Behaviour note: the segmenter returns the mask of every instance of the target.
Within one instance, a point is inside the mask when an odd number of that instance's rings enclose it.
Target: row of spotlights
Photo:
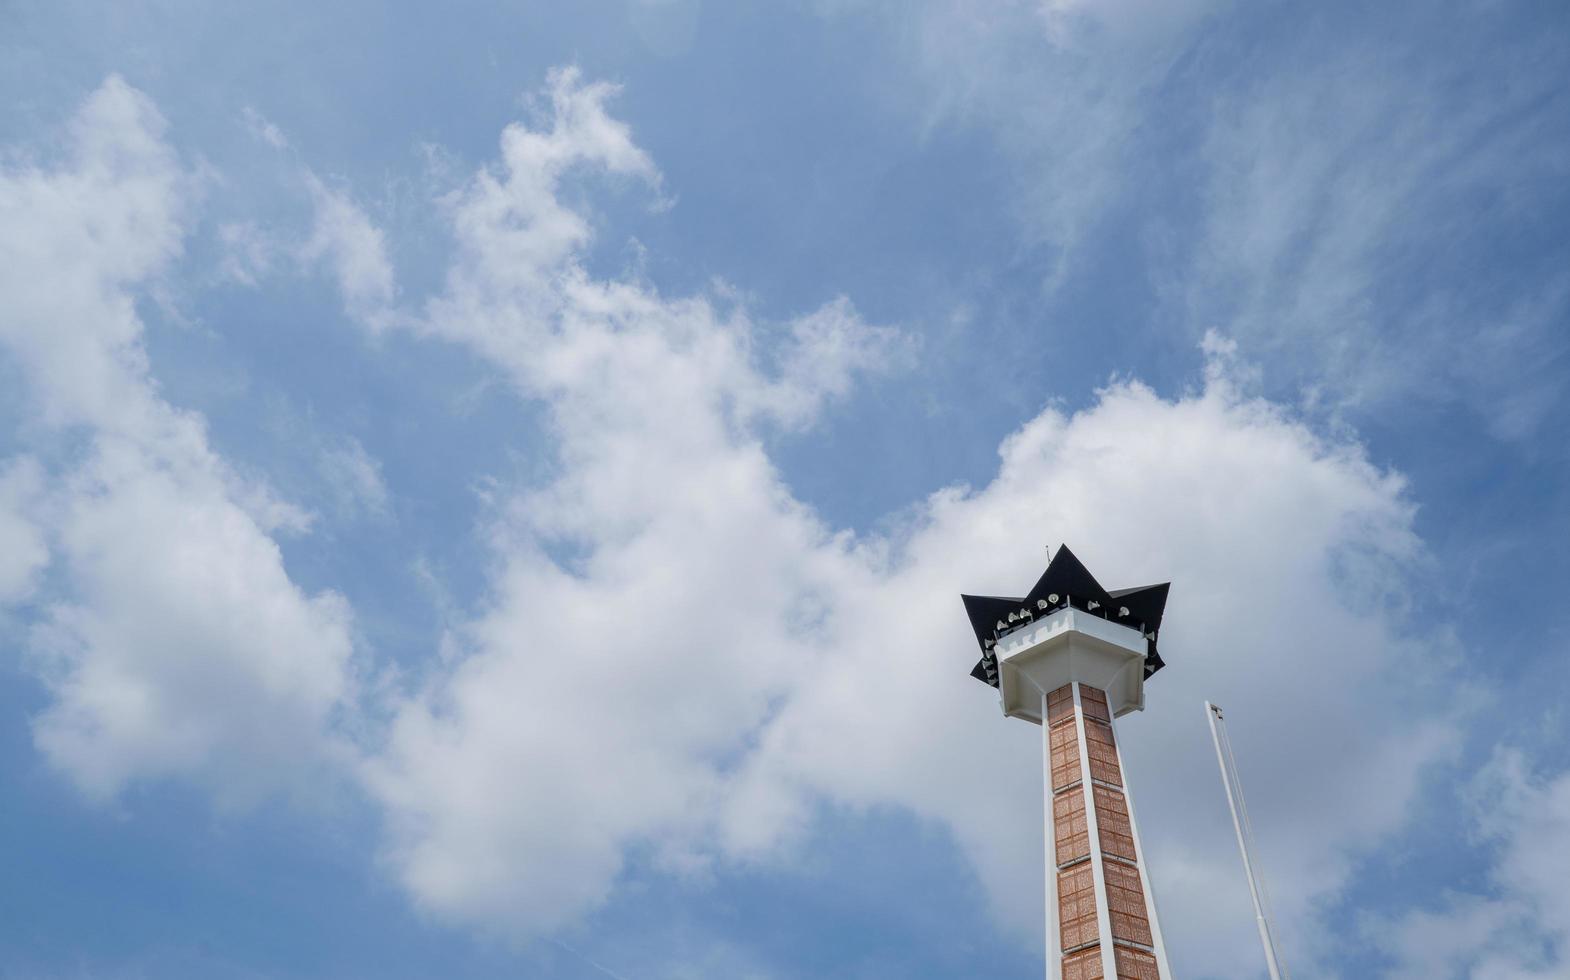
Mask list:
[[[1034,614],[1026,607],[1016,611],[1012,611],[1008,614],[1007,621],[999,620],[995,625],[996,631],[1001,632],[1008,628],[1010,624],[1034,619]],[[1045,599],[1037,600],[1037,608],[1044,611],[1056,606],[1060,597],[1056,593],[1050,595]],[[1128,606],[1119,606],[1117,614],[1120,618],[1126,618],[1131,614]],[[1101,605],[1097,600],[1090,600],[1087,604],[1087,611],[1099,609]],[[984,642],[984,647],[989,649],[995,645],[996,639],[989,639]],[[1148,639],[1154,639],[1154,633],[1147,634]]]

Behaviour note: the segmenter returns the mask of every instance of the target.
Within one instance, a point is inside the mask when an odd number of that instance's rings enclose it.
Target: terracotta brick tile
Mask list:
[[[1105,694],[1102,690],[1084,685],[1080,685],[1080,691],[1082,710],[1086,718],[1109,722],[1111,719]]]
[[[1053,791],[1058,790],[1081,781],[1080,760],[1076,727],[1071,724],[1051,730],[1049,734],[1050,758]]]
[[[1132,828],[1123,793],[1119,791],[1096,785],[1094,789],[1094,798],[1101,848],[1103,852],[1132,861],[1136,859],[1137,854],[1132,835]]]
[[[1099,946],[1086,949],[1064,957],[1062,961],[1062,980],[1103,980],[1104,974]]]
[[[1153,942],[1139,873],[1136,868],[1109,860],[1104,862],[1104,873],[1113,939],[1125,940],[1150,946]]]
[[[1090,847],[1087,818],[1084,807],[1084,795],[1082,786],[1058,794],[1052,801],[1055,832],[1056,861],[1059,866],[1089,855]]]
[[[1118,786],[1122,785],[1121,772],[1111,728],[1103,723],[1089,721],[1085,724],[1087,749],[1089,753],[1091,773],[1093,778]]]
[[[1148,952],[1119,945],[1114,945],[1114,955],[1118,980],[1160,980],[1157,962],[1154,956]]]
[[[1054,726],[1073,719],[1072,689],[1070,685],[1064,685],[1048,694],[1048,724]]]
[[[1071,949],[1097,940],[1099,934],[1093,872],[1090,862],[1084,862],[1071,868],[1058,872],[1058,894],[1060,945],[1063,950]]]

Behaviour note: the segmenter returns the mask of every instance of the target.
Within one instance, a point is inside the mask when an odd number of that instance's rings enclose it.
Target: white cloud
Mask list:
[[[66,129],[63,164],[51,170],[24,164],[0,171],[0,291],[6,314],[0,321],[0,340],[20,365],[49,421],[60,424],[87,424],[113,430],[156,424],[145,383],[145,355],[139,343],[141,328],[128,287],[158,274],[180,251],[183,202],[199,189],[186,178],[162,137],[166,125],[149,100],[114,76],[85,102]]]
[[[234,222],[222,225],[218,230],[221,253],[218,272],[222,278],[253,288],[269,274],[276,258],[277,242],[253,222]]]
[[[389,492],[382,475],[380,462],[368,453],[357,439],[346,437],[335,444],[324,448],[318,457],[321,471],[337,501],[340,511],[347,513],[361,513],[374,517],[387,516],[389,503]]]
[[[612,90],[560,71],[552,76],[550,130],[507,127],[500,172],[484,171],[450,203],[460,253],[446,295],[431,305],[425,331],[468,343],[506,368],[523,393],[547,400],[560,445],[562,477],[515,500],[494,531],[503,570],[488,612],[462,631],[470,654],[400,709],[387,753],[367,766],[368,783],[394,814],[396,862],[417,900],[446,914],[530,933],[562,926],[605,898],[630,843],[661,836],[675,861],[721,788],[714,759],[768,707],[813,631],[814,597],[841,550],[805,509],[793,504],[746,425],[762,418],[798,425],[826,398],[844,391],[849,371],[872,362],[882,333],[865,327],[841,301],[790,325],[781,373],[765,377],[751,348],[757,327],[740,312],[722,317],[705,297],[666,301],[637,283],[593,281],[577,263],[589,226],[555,198],[556,184],[570,167],[586,164],[655,181],[653,166],[602,106]],[[745,656],[713,641],[762,619],[785,631],[748,644]],[[584,561],[568,570],[548,557],[553,549],[583,550]],[[710,638],[694,643],[695,623]]]
[[[0,605],[18,602],[27,598],[33,591],[37,574],[49,560],[48,544],[34,512],[38,505],[43,483],[42,471],[37,461],[26,456],[0,463]]]
[[[338,290],[348,313],[363,325],[378,330],[388,325],[396,295],[395,273],[388,253],[385,235],[343,185],[325,180],[304,163],[297,163],[292,170],[312,200],[311,230],[302,237],[263,227],[252,221],[231,221],[218,228],[221,251],[218,272],[223,277],[253,288],[273,270],[280,255],[293,259],[302,270],[326,269]],[[242,116],[253,137],[289,159],[298,157],[288,138],[278,126],[248,106]]]
[[[1161,308],[1152,320],[1185,323],[1192,338],[1218,324],[1271,366],[1283,389],[1301,386],[1330,407],[1383,411],[1397,405],[1463,403],[1499,437],[1529,443],[1563,401],[1553,368],[1569,350],[1562,327],[1570,301],[1562,251],[1540,234],[1541,216],[1563,206],[1567,160],[1556,139],[1563,39],[1555,32],[1523,31],[1490,5],[1461,3],[1401,6],[1378,28],[1337,11],[1267,17],[1224,0],[1038,0],[981,5],[941,0],[925,5],[887,4],[887,31],[901,39],[918,68],[915,94],[937,125],[983,124],[1014,168],[1011,203],[1024,237],[1052,247],[1038,271],[1051,287],[1066,281],[1077,246],[1096,229],[1137,227]]]
[[[1260,354],[1279,358],[1285,373],[1303,373],[1337,401],[1378,408],[1400,403],[1465,401],[1503,438],[1528,438],[1557,401],[1558,385],[1541,370],[1567,350],[1560,327],[1570,299],[1570,281],[1555,268],[1538,276],[1530,256],[1545,254],[1535,243],[1522,261],[1482,262],[1460,248],[1472,241],[1513,253],[1532,220],[1553,197],[1521,189],[1553,186],[1567,171],[1564,157],[1542,134],[1549,96],[1560,85],[1537,39],[1490,46],[1486,68],[1471,47],[1458,58],[1411,50],[1438,44],[1419,16],[1405,38],[1339,45],[1324,59],[1287,58],[1281,70],[1220,90],[1201,153],[1209,175],[1201,238],[1167,284],[1196,322],[1221,323]]]
[[[276,150],[284,150],[289,148],[289,141],[280,128],[264,116],[253,107],[247,106],[242,111],[242,118],[247,128],[255,138]]]
[[[593,280],[578,262],[590,230],[555,194],[568,167],[589,166],[654,179],[653,167],[602,107],[608,90],[556,75],[550,129],[507,128],[501,169],[484,171],[450,202],[460,255],[421,330],[471,346],[507,371],[523,394],[546,403],[559,454],[551,481],[513,496],[490,530],[500,567],[485,612],[459,630],[460,657],[440,667],[398,708],[387,750],[365,764],[366,785],[390,809],[393,865],[417,901],[440,915],[522,937],[559,928],[606,900],[633,848],[673,871],[721,860],[770,861],[782,855],[822,801],[907,808],[949,826],[988,886],[1000,919],[1028,933],[1041,923],[1039,862],[1016,859],[1039,845],[1038,739],[1028,727],[1002,721],[988,691],[965,676],[973,652],[957,593],[1026,588],[1046,559],[1040,544],[1066,537],[1114,585],[1176,580],[1165,646],[1173,666],[1153,683],[1150,711],[1123,726],[1172,936],[1186,972],[1235,972],[1256,953],[1199,707],[1205,696],[1236,707],[1246,772],[1294,773],[1250,788],[1284,918],[1302,922],[1345,881],[1359,848],[1400,826],[1422,767],[1454,746],[1445,715],[1394,694],[1436,638],[1412,635],[1399,613],[1403,584],[1423,560],[1400,479],[1371,467],[1356,444],[1326,441],[1238,387],[1220,340],[1204,390],[1171,401],[1135,383],[1114,383],[1083,413],[1043,412],[1003,444],[999,476],[983,489],[946,488],[916,507],[904,532],[862,539],[829,528],[789,493],[755,433],[759,423],[805,424],[858,368],[886,361],[891,340],[838,302],[799,321],[780,350],[739,310],[722,316],[708,297],[662,298],[638,282]]]
[[[304,176],[315,206],[313,232],[300,248],[301,259],[308,263],[324,261],[329,265],[350,313],[371,326],[382,325],[388,308],[395,298],[394,273],[388,257],[383,234],[344,191],[330,187],[307,169]]]
[[[779,364],[779,380],[757,387],[743,398],[756,403],[755,410],[788,425],[805,425],[815,418],[825,403],[847,395],[858,375],[911,366],[911,343],[891,328],[870,326],[861,320],[848,300],[842,297],[789,323],[789,338],[780,344],[776,357]]]
[[[66,513],[58,529],[61,558],[73,578],[73,598],[53,604],[33,635],[35,664],[55,700],[34,722],[39,748],[92,796],[109,797],[131,780],[174,775],[193,776],[241,798],[299,776],[298,769],[325,762],[323,741],[330,714],[349,694],[350,619],[347,604],[331,592],[309,598],[286,577],[279,550],[206,467],[187,468],[125,440],[103,438],[89,462],[73,474],[64,492]]]
[[[1047,275],[1055,282],[1064,275],[1076,246],[1119,200],[1127,174],[1140,163],[1139,131],[1154,124],[1149,96],[1161,86],[1207,16],[1230,5],[1228,0],[1023,0],[986,4],[941,0],[928,4],[876,3],[917,68],[917,97],[927,109],[929,127],[983,124],[1018,167],[1012,186],[1014,213],[1027,237],[1054,246],[1056,257]]]
[[[118,78],[111,78],[86,101],[66,129],[59,164],[0,169],[0,349],[20,366],[43,433],[80,437],[85,450],[39,489],[66,592],[40,597],[29,660],[52,699],[33,722],[38,747],[88,794],[106,798],[134,780],[184,774],[211,783],[228,797],[247,796],[296,777],[301,766],[330,752],[329,716],[349,699],[351,643],[348,606],[333,593],[307,596],[288,579],[271,529],[303,529],[306,517],[258,482],[242,479],[210,450],[202,419],[164,403],[150,375],[136,303],[142,289],[155,287],[181,249],[187,203],[200,189],[163,140],[165,124],[149,100]]]
[[[1183,971],[1234,974],[1250,964],[1250,925],[1199,706],[1206,697],[1235,708],[1245,772],[1293,776],[1253,780],[1250,796],[1284,921],[1309,922],[1316,901],[1337,893],[1361,845],[1401,826],[1421,768],[1454,745],[1439,719],[1408,703],[1378,710],[1423,649],[1383,604],[1419,556],[1399,481],[1368,466],[1355,446],[1324,443],[1267,404],[1244,397],[1220,373],[1198,394],[1170,402],[1135,384],[1113,385],[1093,407],[1070,417],[1047,411],[1005,442],[998,478],[980,491],[950,490],[931,497],[893,569],[836,603],[835,655],[777,712],[746,772],[776,797],[778,784],[808,786],[843,802],[904,805],[948,823],[982,875],[1005,922],[1033,929],[1040,911],[1037,863],[1019,861],[1019,847],[1039,834],[1037,737],[1023,726],[1004,725],[984,691],[957,684],[968,637],[953,596],[962,590],[1001,594],[1028,587],[1045,556],[1029,543],[1068,537],[1097,573],[1116,585],[1174,579],[1173,600],[1162,643],[1172,667],[1151,682],[1149,711],[1126,720],[1122,729],[1171,939]],[[759,836],[758,814],[749,811],[743,832]]]
[[[1431,906],[1417,908],[1397,918],[1369,918],[1364,927],[1371,941],[1391,958],[1393,980],[1447,980],[1459,978],[1526,980],[1562,976],[1570,966],[1570,885],[1564,873],[1570,866],[1570,771],[1551,776],[1533,771],[1520,750],[1499,750],[1475,781],[1468,803],[1474,825],[1493,851],[1487,894],[1452,894]]]

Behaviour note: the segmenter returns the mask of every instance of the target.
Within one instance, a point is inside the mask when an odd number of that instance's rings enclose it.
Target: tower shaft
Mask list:
[[[1048,941],[1048,980],[1171,980],[1160,929],[1106,694],[1102,689],[1071,681],[1041,696],[1046,762]]]

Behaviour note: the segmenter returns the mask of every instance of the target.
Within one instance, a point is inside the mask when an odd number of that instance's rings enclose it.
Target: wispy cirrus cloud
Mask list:
[[[1348,39],[1331,52],[1302,51],[1279,66],[1242,65],[1232,88],[1214,102],[1201,156],[1209,172],[1199,245],[1192,266],[1177,265],[1174,284],[1194,323],[1221,323],[1297,383],[1363,410],[1384,410],[1401,400],[1435,407],[1458,403],[1481,415],[1498,438],[1530,439],[1557,401],[1554,370],[1570,352],[1560,327],[1570,312],[1561,243],[1543,238],[1539,215],[1570,201],[1560,192],[1570,161],[1546,134],[1562,128],[1563,92],[1551,65],[1566,53],[1562,37],[1520,32],[1499,12],[1470,10],[1403,14],[1399,34]],[[1459,25],[1491,40],[1491,46],[1455,45]],[[1508,261],[1481,264],[1474,249],[1484,242]],[[1454,48],[1454,57],[1436,57],[1432,50]]]
[[[1565,248],[1544,221],[1567,207],[1564,97],[1558,66],[1570,50],[1562,31],[1545,31],[1514,4],[1401,5],[1372,20],[1361,5],[1259,8],[1209,0],[1173,4],[1055,1],[988,5],[940,3],[890,9],[885,30],[901,39],[922,83],[912,90],[936,126],[980,126],[1009,160],[1019,242],[1044,247],[1034,265],[1050,302],[1063,284],[1099,273],[1085,262],[1111,263],[1154,296],[1137,320],[1175,324],[1188,341],[1219,327],[1270,367],[1280,386],[1322,409],[1381,412],[1400,402],[1473,412],[1496,438],[1528,444],[1563,405],[1557,377],[1567,358]],[[1171,341],[1174,331],[1151,329],[1140,341]],[[1119,241],[1118,253],[1098,251],[1109,235]]]

